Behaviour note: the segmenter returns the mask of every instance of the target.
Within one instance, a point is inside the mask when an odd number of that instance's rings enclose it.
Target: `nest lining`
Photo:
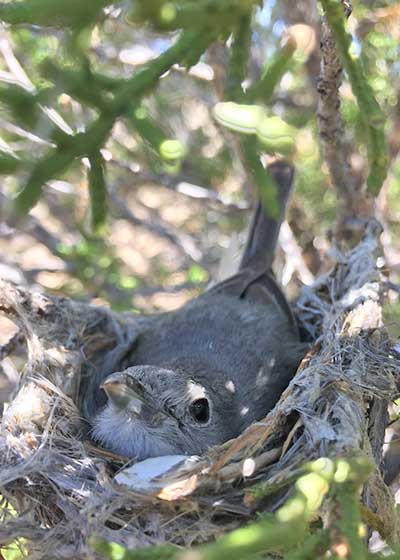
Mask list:
[[[253,424],[236,439],[211,449],[202,457],[172,469],[146,491],[127,488],[116,483],[114,475],[126,465],[125,459],[95,447],[88,439],[87,427],[82,419],[80,396],[89,388],[94,370],[116,371],[136,334],[140,318],[131,314],[117,314],[108,310],[69,300],[30,292],[5,283],[0,284],[0,310],[19,324],[27,343],[28,359],[18,392],[4,414],[0,444],[0,492],[5,500],[1,512],[0,543],[6,544],[16,537],[26,537],[29,542],[29,557],[34,559],[96,558],[88,543],[93,535],[131,548],[168,542],[184,546],[206,541],[248,521],[255,511],[275,509],[290,491],[290,484],[303,462],[321,457],[363,452],[377,466],[364,491],[364,501],[380,518],[390,534],[396,533],[393,500],[380,475],[381,450],[386,422],[387,403],[395,393],[394,377],[399,368],[398,354],[394,354],[382,321],[382,281],[375,265],[380,228],[371,220],[361,243],[346,255],[337,254],[335,267],[312,286],[303,289],[295,308],[302,329],[314,343],[292,381],[273,410],[262,420]]]

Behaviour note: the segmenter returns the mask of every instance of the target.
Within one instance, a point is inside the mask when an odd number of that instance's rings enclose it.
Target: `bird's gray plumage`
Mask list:
[[[235,437],[252,422],[262,417],[272,408],[287,385],[305,351],[305,346],[299,340],[297,326],[285,297],[270,271],[280,226],[292,184],[293,170],[287,163],[279,162],[268,168],[278,187],[280,210],[279,216],[269,217],[259,203],[255,213],[240,268],[237,274],[216,285],[178,310],[148,317],[128,354],[129,367],[125,371],[100,380],[92,400],[94,404],[91,416],[93,437],[104,446],[120,454],[141,459],[152,456],[175,453],[201,453],[209,447]],[[104,392],[100,387],[100,381],[104,382]]]

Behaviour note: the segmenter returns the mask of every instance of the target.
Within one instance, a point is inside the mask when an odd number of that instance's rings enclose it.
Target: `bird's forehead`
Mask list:
[[[206,396],[206,392],[204,387],[201,385],[193,381],[188,381],[186,389],[187,396],[192,399],[197,399],[202,398]]]

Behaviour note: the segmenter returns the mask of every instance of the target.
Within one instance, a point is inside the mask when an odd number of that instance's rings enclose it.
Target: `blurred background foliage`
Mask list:
[[[31,209],[28,217],[1,224],[1,275],[74,297],[95,299],[116,309],[158,310],[176,308],[217,275],[222,253],[227,252],[224,264],[237,258],[243,235],[235,236],[246,224],[255,195],[241,163],[237,138],[213,119],[212,110],[226,88],[231,30],[252,4],[256,9],[251,28],[248,69],[244,84],[249,90],[282,50],[285,30],[298,23],[307,25],[315,37],[306,55],[292,58],[267,101],[268,114],[278,116],[297,129],[295,163],[298,175],[279,267],[292,296],[301,282],[310,282],[327,264],[321,260],[331,245],[326,235],[335,220],[336,198],[320,148],[316,115],[318,97],[316,86],[319,70],[319,12],[315,1],[268,1],[260,3],[231,0],[231,18],[226,17],[228,0],[202,2],[128,1],[57,2],[46,0],[0,3],[1,32],[0,39],[0,159],[2,208],[16,196],[23,210]],[[354,54],[361,57],[370,83],[386,117],[385,128],[390,143],[391,169],[378,200],[378,214],[386,226],[384,263],[396,275],[400,266],[399,240],[400,172],[397,155],[400,144],[399,4],[395,2],[363,2],[355,2],[349,24]],[[360,112],[347,78],[342,85],[342,111],[354,174],[366,178],[365,139]],[[175,43],[180,27],[189,35],[184,57],[135,95],[129,83]],[[292,253],[297,254],[297,262],[289,262]]]

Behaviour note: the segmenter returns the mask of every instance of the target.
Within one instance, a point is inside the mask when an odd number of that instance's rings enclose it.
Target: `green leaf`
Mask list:
[[[286,155],[292,154],[295,148],[295,144],[296,130],[284,121],[278,117],[273,116],[271,117],[266,117],[259,122],[256,131],[256,135],[258,140],[269,153],[278,153]]]
[[[232,102],[222,102],[216,104],[213,109],[213,115],[218,123],[231,130],[245,134],[255,134],[259,125],[266,115],[266,111],[263,107],[256,105],[245,105]]]
[[[185,149],[183,145],[178,140],[166,139],[160,144],[159,148],[159,152],[162,158],[167,161],[175,161],[180,160],[184,157],[185,153]]]

